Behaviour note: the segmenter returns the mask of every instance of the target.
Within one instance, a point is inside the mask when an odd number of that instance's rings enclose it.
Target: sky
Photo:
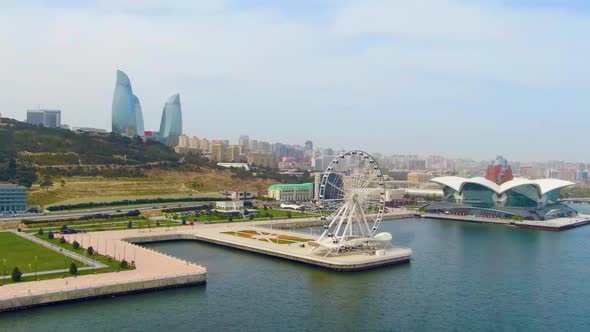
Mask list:
[[[590,2],[583,0],[362,0],[358,1],[316,0],[252,0],[188,1],[144,0],[52,1],[0,0],[0,112],[5,116],[24,120],[27,108],[61,108],[63,122],[73,126],[111,128],[111,108],[117,68],[126,72],[142,105],[146,130],[158,130],[163,105],[170,94],[181,93],[184,131],[191,136],[236,140],[242,133],[261,140],[302,145],[309,138],[318,146],[395,153],[433,154],[489,160],[500,154],[512,160],[561,160],[590,162],[589,140],[590,118]]]

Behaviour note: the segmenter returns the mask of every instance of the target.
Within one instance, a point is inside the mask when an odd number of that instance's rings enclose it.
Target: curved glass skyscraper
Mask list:
[[[117,70],[117,76],[112,107],[112,131],[119,134],[130,137],[140,136],[144,136],[144,130],[143,117],[140,104],[138,99],[133,93],[130,81],[128,77],[124,72]]]
[[[178,145],[179,136],[182,135],[182,115],[179,94],[175,94],[168,99],[163,110],[159,132],[160,142],[169,146],[174,146]]]

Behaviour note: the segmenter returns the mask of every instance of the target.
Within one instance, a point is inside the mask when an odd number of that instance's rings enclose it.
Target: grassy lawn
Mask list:
[[[132,228],[136,229],[139,228],[145,229],[149,228],[164,227],[178,226],[180,223],[167,220],[159,221],[159,226],[155,221],[151,221],[140,219],[119,219],[115,220],[111,219],[98,219],[82,222],[63,222],[58,225],[46,225],[42,226],[34,225],[30,225],[31,228],[24,230],[28,233],[37,233],[40,227],[46,232],[51,231],[56,232],[60,231],[62,224],[66,224],[69,228],[88,232],[93,231],[105,231],[127,229],[129,220],[132,224]]]
[[[37,272],[53,270],[64,269],[64,257],[65,259],[65,264],[68,268],[73,261],[79,267],[83,267],[84,264],[23,238],[11,233],[4,232],[0,232],[0,264],[3,263],[2,259],[6,259],[6,273],[10,274],[15,266],[18,266],[22,273],[35,272],[35,257],[37,257]]]
[[[286,219],[290,219],[312,217],[317,216],[312,213],[307,213],[295,211],[287,211],[271,209],[266,210],[258,209],[258,213],[253,220]],[[223,215],[207,215],[203,213],[197,217],[193,216],[187,218],[187,221],[203,222],[208,223],[215,223],[228,222],[228,217]],[[247,218],[233,217],[232,220],[234,222],[241,222],[252,221]],[[291,217],[289,218],[289,214]]]
[[[91,269],[82,271],[78,270],[78,276],[83,275],[116,272],[126,270],[132,270],[136,268],[130,265],[125,268],[120,268],[120,262],[108,257],[101,255],[95,254],[89,257],[108,266],[106,268],[96,269]],[[60,243],[58,238],[49,240],[46,232],[44,235],[34,235],[37,237],[65,249],[82,255],[86,255],[86,250],[82,249],[74,250],[72,245],[68,243],[62,244]],[[59,273],[44,275],[38,275],[37,280],[55,279],[64,277],[70,277],[72,274],[60,272]],[[0,284],[6,284],[15,283],[11,280],[10,276],[13,266],[11,266],[9,271],[9,263],[7,258],[6,278],[0,278]],[[53,268],[46,269],[44,270],[64,269],[64,257],[53,251],[50,251],[59,257],[59,263]],[[84,267],[82,263],[74,261],[67,257],[66,266],[68,269],[72,261],[75,262],[78,267]],[[0,238],[0,256],[6,251],[4,247],[6,242]],[[34,276],[23,277],[20,282],[36,281]],[[19,266],[19,267],[24,274],[29,272],[27,262],[27,268]],[[38,245],[24,239],[21,239],[36,246]],[[42,260],[38,259],[38,269]],[[40,248],[48,250],[50,249],[39,246]],[[0,233],[1,235],[7,233]]]

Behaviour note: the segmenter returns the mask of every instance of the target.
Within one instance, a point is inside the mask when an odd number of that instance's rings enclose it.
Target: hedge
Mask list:
[[[124,200],[109,202],[93,202],[74,204],[59,205],[51,206],[46,209],[49,211],[59,211],[76,209],[80,209],[101,207],[118,206],[142,204],[163,203],[186,202],[207,202],[225,200],[229,200],[229,198],[222,198],[200,197],[189,197],[185,198],[166,198],[146,199],[128,200]]]

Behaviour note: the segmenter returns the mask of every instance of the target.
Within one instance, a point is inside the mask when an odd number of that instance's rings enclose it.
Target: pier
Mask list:
[[[466,215],[439,214],[429,213],[419,215],[424,218],[450,220],[477,223],[495,224],[515,227],[554,231],[561,231],[578,227],[585,225],[590,224],[590,215],[581,214],[576,217],[558,218],[549,220],[539,221],[538,220],[532,221],[527,220],[519,221],[508,219],[479,217]]]
[[[238,223],[206,224],[165,228],[120,230],[63,235],[68,242],[78,241],[84,249],[91,245],[99,254],[110,256],[117,260],[125,260],[136,265],[134,270],[10,284],[0,287],[0,312],[64,302],[149,291],[165,288],[180,287],[206,283],[207,275],[207,268],[141,246],[142,243],[181,240],[199,241],[284,259],[338,271],[356,271],[409,262],[413,251],[407,248],[392,247],[376,252],[352,252],[336,256],[326,257],[313,254],[309,243],[317,239],[318,235],[294,232],[285,229],[322,225],[318,218],[306,218],[294,220],[260,221]],[[407,217],[408,213],[398,213],[387,216],[391,219]]]

